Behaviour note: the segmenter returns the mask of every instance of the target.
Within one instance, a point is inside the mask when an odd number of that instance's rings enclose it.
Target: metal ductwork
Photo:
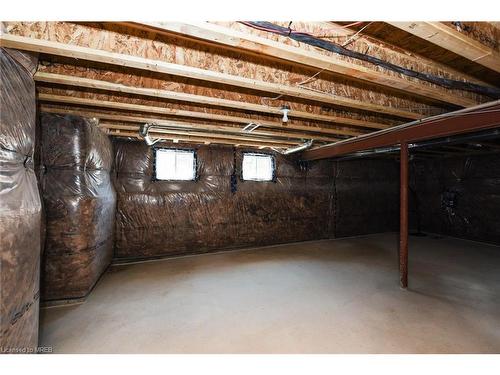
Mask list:
[[[139,130],[139,134],[145,141],[148,146],[151,146],[160,141],[160,139],[152,140],[150,136],[149,135],[149,131],[151,127],[155,125],[156,124],[145,124],[141,125]]]
[[[313,144],[313,140],[312,139],[300,145],[295,147],[289,148],[283,151],[277,151],[284,155],[288,155],[293,154],[298,152],[303,151],[310,148]]]

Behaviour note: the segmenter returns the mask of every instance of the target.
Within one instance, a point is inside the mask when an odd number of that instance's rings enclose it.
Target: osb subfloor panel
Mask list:
[[[410,290],[404,291],[399,288],[396,253],[397,237],[394,233],[357,238],[312,242],[173,259],[132,265],[112,267],[83,305],[47,309],[42,311],[41,344],[53,346],[55,352],[83,353],[475,353],[500,352],[500,248],[461,240],[431,237],[410,237]]]

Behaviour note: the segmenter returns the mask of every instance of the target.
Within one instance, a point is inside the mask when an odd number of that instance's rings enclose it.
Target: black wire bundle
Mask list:
[[[371,63],[396,72],[450,89],[462,90],[488,96],[496,99],[500,98],[500,89],[481,85],[469,82],[466,82],[439,77],[431,74],[418,72],[393,64],[372,56],[347,49],[338,44],[323,40],[306,33],[294,31],[292,29],[273,24],[273,23],[262,21],[246,21],[241,23],[251,27],[285,36],[297,41],[321,48],[336,53]]]

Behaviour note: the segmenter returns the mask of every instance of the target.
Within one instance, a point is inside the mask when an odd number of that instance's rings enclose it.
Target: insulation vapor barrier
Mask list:
[[[0,95],[1,100],[0,123],[0,306],[0,352],[23,353],[32,352],[36,349],[38,340],[40,254],[41,205],[33,161],[36,122],[35,87],[31,72],[25,65],[18,63],[18,59],[23,62],[36,66],[36,58],[15,51],[0,49],[0,72],[1,76]]]
[[[414,206],[418,207],[417,216],[413,225],[422,231],[496,244],[500,246],[500,154],[469,156],[425,160],[413,163],[411,172],[410,187],[416,192],[413,196]]]
[[[335,163],[335,233],[337,237],[355,236],[364,234],[399,231],[399,162],[389,159],[359,159],[353,160],[339,161]]]
[[[195,149],[197,158],[197,181],[154,181],[154,150],[141,142],[117,140],[113,143],[115,147],[115,185],[117,192],[117,212],[115,256],[116,260],[139,259],[203,252],[220,249],[268,245],[395,230],[398,220],[398,183],[399,179],[397,163],[377,160],[366,160],[359,162],[335,162],[328,160],[300,163],[296,156],[286,156],[274,153],[276,169],[274,182],[243,181],[241,167],[244,150],[218,146],[205,146],[181,147]],[[367,208],[375,203],[384,219],[374,215],[367,215]],[[354,222],[364,216],[365,225],[361,227]]]
[[[274,182],[242,181],[240,168],[243,150],[235,151],[232,147],[195,146],[197,159],[197,181],[154,181],[153,176],[153,150],[143,143],[117,139],[115,143],[116,167],[115,184],[118,196],[117,211],[115,256],[117,260],[147,258],[207,251],[226,248],[265,245],[330,237],[331,202],[331,182],[332,174],[331,161],[314,162],[306,168],[300,166],[295,159],[276,154],[276,178]],[[318,217],[323,223],[318,225]]]
[[[42,300],[55,300],[86,297],[109,264],[112,258],[114,221],[116,197],[110,178],[110,172],[113,158],[111,143],[107,136],[99,130],[95,122],[75,116],[62,116],[50,114],[41,114],[42,139],[41,144],[41,159],[44,169],[41,180],[46,214],[46,224],[47,230],[42,272]]]

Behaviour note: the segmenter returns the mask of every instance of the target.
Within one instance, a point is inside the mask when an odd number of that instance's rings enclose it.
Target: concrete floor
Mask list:
[[[104,276],[86,302],[82,305],[43,309],[41,319],[41,346],[53,346],[55,352],[68,353],[481,353],[500,352],[500,248],[456,239],[425,237],[410,237],[410,290],[404,291],[398,287],[397,237],[394,233],[364,237],[294,244],[181,258],[114,267]]]

